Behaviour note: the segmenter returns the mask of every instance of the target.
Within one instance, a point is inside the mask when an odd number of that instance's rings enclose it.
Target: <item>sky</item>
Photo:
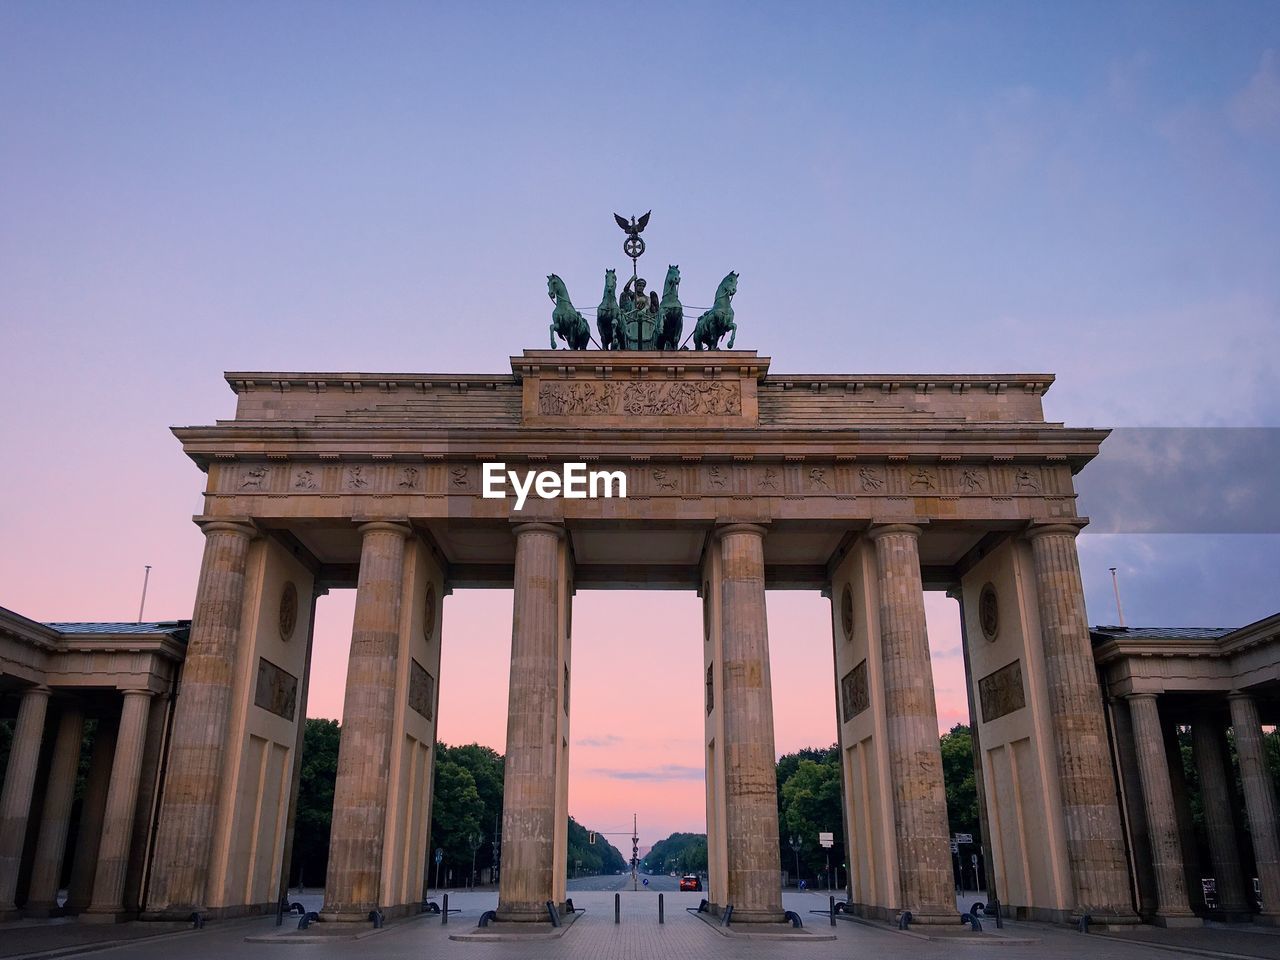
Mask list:
[[[1260,504],[1276,483],[1280,322],[1280,20],[1272,3],[672,3],[8,3],[0,11],[0,605],[43,620],[134,619],[144,564],[152,564],[147,618],[189,618],[203,542],[193,524],[203,478],[168,430],[233,415],[225,369],[506,372],[508,355],[546,344],[545,275],[558,272],[580,306],[596,302],[604,267],[625,267],[613,215],[655,211],[647,232],[649,277],[678,262],[687,300],[704,304],[729,269],[739,271],[738,344],[771,357],[775,373],[1054,372],[1046,417],[1075,426],[1117,427],[1113,471],[1080,476],[1081,511],[1106,520],[1078,541],[1091,622],[1116,620],[1108,567],[1117,566],[1129,624],[1237,626],[1280,610],[1275,513],[1205,510],[1205,503]],[[702,829],[698,615],[692,595],[581,593],[575,605],[575,705],[570,808],[581,821],[604,831],[638,812],[649,843],[673,829]],[[503,746],[506,686],[509,604],[492,593],[460,591],[446,601],[440,737]],[[778,751],[834,741],[828,602],[813,594],[769,594]],[[339,712],[352,597],[338,592],[320,602],[314,716]],[[929,597],[941,725],[964,717],[955,605]],[[1215,437],[1232,428],[1256,428],[1242,450],[1169,441],[1156,427]]]

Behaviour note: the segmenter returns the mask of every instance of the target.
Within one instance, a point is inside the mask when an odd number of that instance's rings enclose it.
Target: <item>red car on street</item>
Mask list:
[[[686,874],[679,880],[679,891],[690,891],[697,892],[702,890],[701,882],[699,876],[695,874]]]

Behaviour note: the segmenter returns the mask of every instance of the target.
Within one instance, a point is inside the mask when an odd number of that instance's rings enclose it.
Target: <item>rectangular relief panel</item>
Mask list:
[[[842,720],[847,723],[870,707],[870,700],[867,669],[867,661],[864,659],[852,670],[845,674],[841,681]]]
[[[1017,660],[989,674],[978,681],[981,714],[984,722],[989,722],[1024,708],[1026,703],[1022,674],[1021,660]]]
[[[429,721],[433,719],[434,699],[434,680],[431,674],[415,659],[411,658],[408,699],[409,706],[423,718]]]
[[[254,701],[255,705],[289,721],[294,721],[297,707],[298,678],[265,658],[259,658]]]

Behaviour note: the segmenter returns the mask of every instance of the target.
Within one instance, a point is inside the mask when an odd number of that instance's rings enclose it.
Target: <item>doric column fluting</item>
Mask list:
[[[765,528],[758,525],[736,523],[717,528],[716,536],[721,554],[720,596],[725,777],[728,900],[734,907],[735,922],[776,922],[783,918],[781,890],[775,747],[766,607],[763,543]]]
[[[146,741],[147,724],[152,691],[145,689],[124,690],[119,730],[109,786],[91,901],[85,916],[115,921],[123,911],[124,886],[128,866],[142,762]]]
[[[1078,528],[1064,523],[1033,527],[1029,533],[1034,561],[1036,592],[1046,676],[1046,684],[1073,887],[1076,914],[1090,914],[1097,923],[1134,923],[1139,919],[1134,913],[1116,787],[1111,765],[1101,694],[1090,642],[1075,538]]]
[[[83,912],[90,906],[116,743],[117,720],[103,718],[96,721],[77,834],[67,900],[63,912],[75,915]]]
[[[1183,855],[1156,695],[1141,692],[1127,697],[1132,723],[1157,891],[1157,918],[1166,921],[1192,918],[1184,875]]]
[[[1249,826],[1257,872],[1261,888],[1262,910],[1257,920],[1277,926],[1280,922],[1280,823],[1274,790],[1267,766],[1259,716],[1253,696],[1235,691],[1228,697]]]
[[[406,539],[412,532],[405,524],[372,522],[361,525],[362,547],[346,686],[325,895],[321,916],[324,920],[363,921],[378,904],[388,798],[391,738],[394,723],[396,668],[398,656]]]
[[[41,752],[46,714],[50,691],[48,687],[37,686],[26,689],[21,700],[0,796],[0,919],[16,917],[15,896],[25,842],[37,768]]]
[[[921,923],[954,923],[956,915],[945,792],[942,770],[935,697],[930,662],[918,544],[921,528],[906,524],[888,524],[871,528],[877,564],[877,585],[887,742],[895,819],[901,905]]]
[[[176,705],[148,901],[148,913],[183,917],[204,908],[212,833],[226,752],[236,654],[240,642],[247,558],[256,531],[248,524],[218,521],[203,524],[205,547],[187,650]]]
[[[560,580],[560,542],[566,534],[560,525],[536,522],[515,526],[516,546],[507,738],[505,764],[501,864],[497,913],[500,920],[545,920],[545,903],[554,896],[553,868],[556,831],[557,765],[560,746],[557,740],[559,598],[564,587]]]
[[[28,899],[23,911],[28,915],[49,916],[58,911],[57,901],[68,833],[84,725],[83,713],[78,706],[69,705],[63,709],[59,720],[32,870]]]
[[[1202,804],[1216,890],[1217,908],[1231,917],[1240,918],[1248,914],[1233,811],[1234,801],[1227,777],[1225,761],[1226,753],[1223,727],[1212,715],[1196,717],[1192,723],[1193,752],[1199,778]]]

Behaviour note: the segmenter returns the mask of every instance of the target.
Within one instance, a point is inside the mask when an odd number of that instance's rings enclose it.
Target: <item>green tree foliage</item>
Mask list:
[[[465,766],[442,756],[436,762],[431,837],[431,848],[443,850],[442,876],[448,876],[451,871],[457,883],[464,880],[471,866],[474,841],[477,863],[484,836],[481,820],[482,803],[473,773]]]
[[[590,843],[589,831],[581,825],[571,816],[568,821],[568,850],[567,871],[568,877],[602,874],[615,874],[619,871],[629,869],[629,862],[623,857],[622,853],[600,834],[596,833],[595,844]]]
[[[644,868],[653,873],[705,873],[707,869],[707,837],[705,833],[683,833],[677,832],[656,843],[642,861]]]
[[[971,730],[967,724],[957,724],[940,737],[940,745],[950,833],[967,833],[973,835],[975,843],[981,843],[980,817],[974,765]]]
[[[478,874],[485,875],[493,863],[493,842],[501,824],[504,775],[504,757],[491,748],[474,743],[456,746],[438,744],[436,775],[432,811],[432,855],[437,847],[444,850],[445,860],[442,870],[452,869],[456,882],[467,876],[472,864],[472,838],[476,838],[475,865]],[[441,781],[441,772],[448,763],[469,775],[478,801],[469,808],[459,808],[458,804],[467,802],[465,789],[460,793],[449,792],[457,788],[457,770],[446,770],[447,780]],[[454,836],[459,828],[463,833]]]
[[[340,732],[338,721],[309,717],[305,722],[301,771],[293,848],[289,876],[291,885],[302,883],[311,886],[323,885],[326,875],[335,783],[337,770]]]
[[[779,812],[779,841],[780,861],[784,870],[792,874],[799,865],[800,877],[815,877],[826,869],[827,851],[819,845],[819,832],[833,832],[835,845],[832,849],[832,864],[844,863],[840,760],[838,747],[834,745],[826,748],[807,748],[781,757],[776,764]],[[790,841],[794,837],[798,847],[793,851]]]

